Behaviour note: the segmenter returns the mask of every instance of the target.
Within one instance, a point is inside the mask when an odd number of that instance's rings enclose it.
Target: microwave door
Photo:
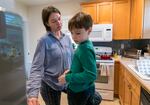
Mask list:
[[[97,31],[93,30],[90,35],[90,40],[93,41],[103,41],[104,40],[103,37],[104,31],[101,30]]]

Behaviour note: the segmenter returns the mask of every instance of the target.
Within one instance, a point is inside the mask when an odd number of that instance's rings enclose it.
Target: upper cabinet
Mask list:
[[[131,0],[131,17],[130,32],[130,39],[138,39],[142,38],[142,37],[143,31],[142,33],[143,27],[143,16],[144,4],[144,0]]]
[[[96,24],[97,22],[97,9],[96,4],[92,3],[93,4],[81,4],[82,8],[82,11],[91,15],[92,18],[94,23]]]
[[[129,34],[130,28],[130,0],[125,0],[121,1],[117,1],[113,2],[113,39],[117,40],[128,39],[130,38]]]
[[[112,24],[112,2],[106,2],[102,3],[97,3],[97,23],[102,24]]]
[[[94,22],[94,23],[101,24],[113,24],[113,39],[117,40],[122,39],[129,39],[129,32],[130,28],[129,30],[130,20],[130,0],[111,0],[110,2],[106,1],[108,2],[104,2],[92,3],[93,4],[87,3],[89,4],[85,3],[81,4],[82,8],[82,11],[87,13],[91,15],[92,17],[96,16],[96,18],[93,18]],[[84,10],[86,9],[84,8],[89,9],[89,6],[90,8],[92,4],[92,8],[93,8],[95,9],[91,9],[96,11],[96,14],[92,12],[85,12],[89,10]],[[93,7],[95,6],[96,8]]]
[[[150,14],[150,0],[110,0],[109,2],[107,1],[91,3],[85,3],[81,4],[82,10],[84,12],[89,13],[92,17],[94,21],[94,23],[99,24],[113,24],[113,38],[114,40],[133,39],[146,39],[150,38],[150,20],[149,22]]]
[[[131,22],[130,27],[130,39],[150,39],[150,20],[149,22],[150,14],[150,0],[131,0],[131,20],[130,24]]]
[[[101,2],[103,3],[83,3],[81,4],[82,8],[82,11],[91,15],[95,24],[112,24],[112,2],[103,2],[105,3]]]

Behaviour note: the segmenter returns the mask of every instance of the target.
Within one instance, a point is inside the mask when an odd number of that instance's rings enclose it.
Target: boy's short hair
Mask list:
[[[53,13],[59,13],[61,15],[60,11],[56,8],[53,6],[48,6],[44,8],[43,7],[42,14],[42,20],[44,25],[46,29],[46,31],[51,31],[51,28],[47,25],[49,18],[49,16]]]
[[[71,29],[78,28],[76,29],[81,28],[85,28],[86,30],[90,28],[91,26],[92,28],[93,22],[92,17],[89,15],[83,12],[80,12],[78,13],[69,20],[68,27],[71,32],[73,30]]]

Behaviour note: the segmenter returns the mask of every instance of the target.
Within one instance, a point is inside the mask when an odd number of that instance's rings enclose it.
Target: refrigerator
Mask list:
[[[24,57],[24,53],[23,36],[23,23],[22,18],[20,15],[13,13],[5,11],[0,11],[0,105],[27,105],[26,100],[26,81]]]

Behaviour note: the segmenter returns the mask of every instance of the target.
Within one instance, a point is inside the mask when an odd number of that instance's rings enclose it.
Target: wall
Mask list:
[[[150,0],[145,0],[145,4],[144,13],[144,22],[143,20],[144,24],[143,28],[144,26],[143,34],[144,32],[143,38],[145,39],[150,38],[150,23],[149,19],[150,15]]]
[[[23,18],[23,20],[27,20],[27,7],[24,5],[15,1],[16,0],[0,0],[0,6],[4,8],[5,8],[6,11],[10,11],[18,14],[22,16]]]

